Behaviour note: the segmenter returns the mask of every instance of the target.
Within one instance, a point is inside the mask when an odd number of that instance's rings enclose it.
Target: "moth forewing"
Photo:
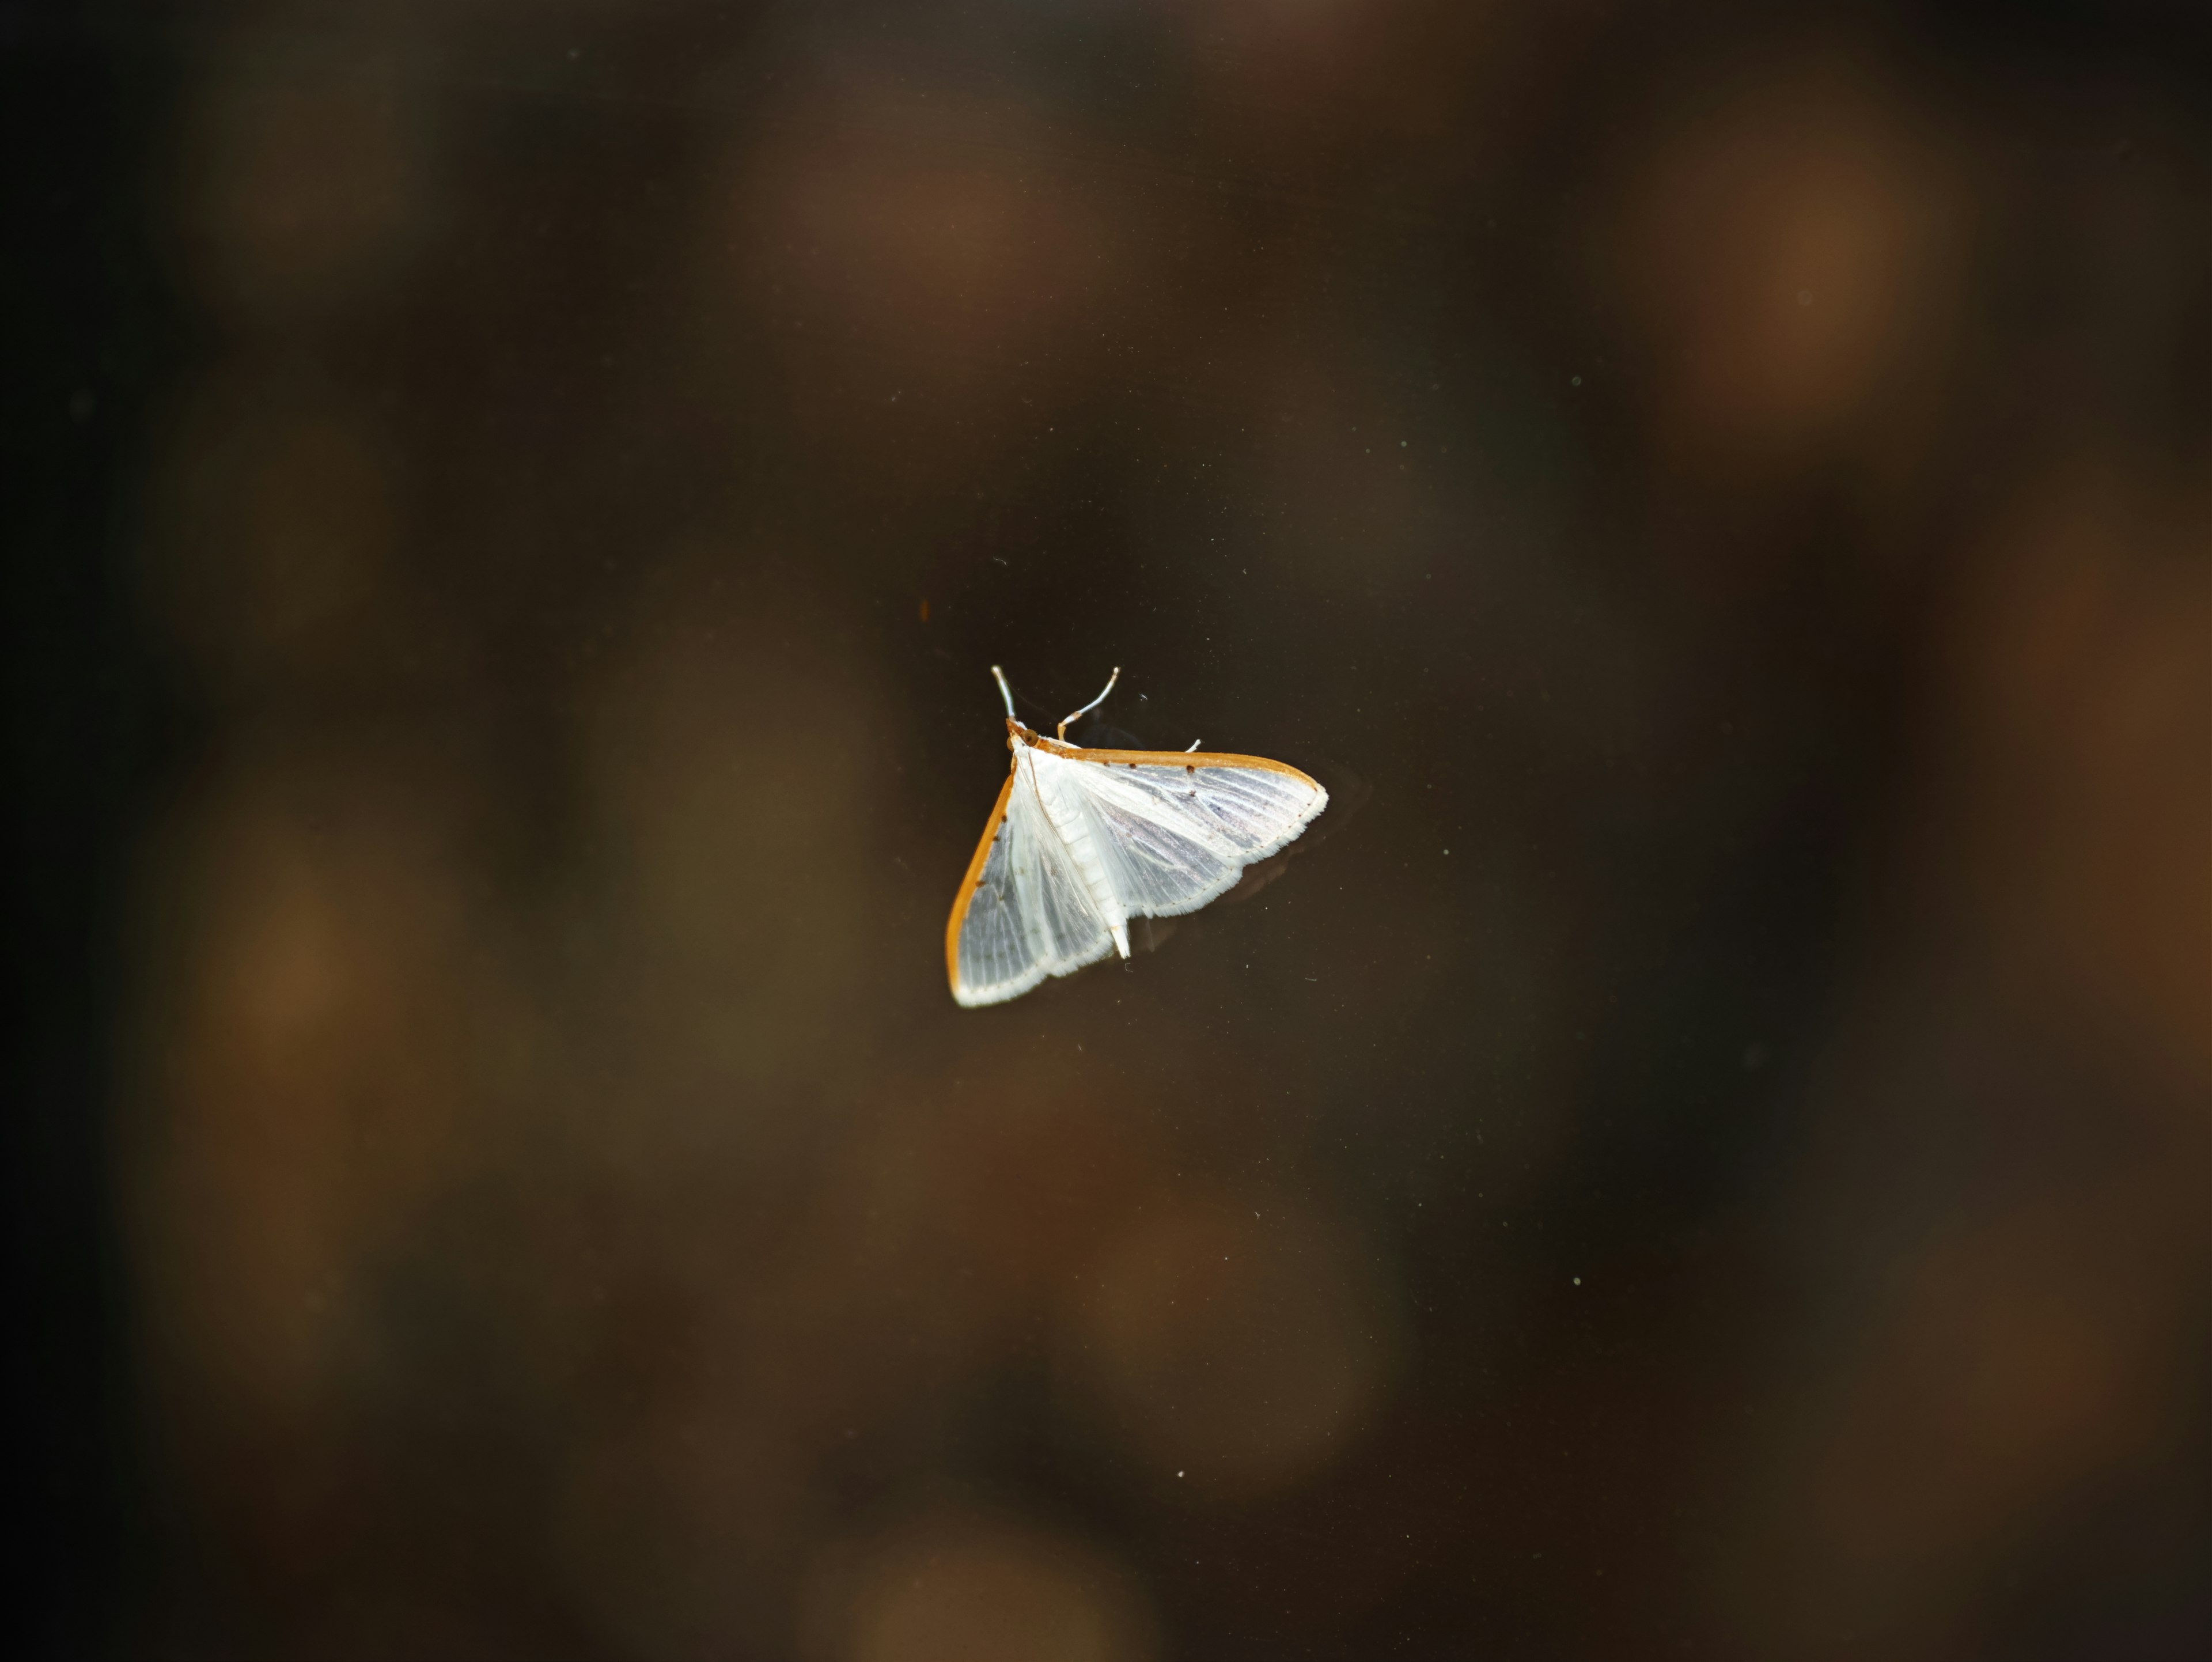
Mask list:
[[[1017,995],[1044,978],[1042,968],[1023,979],[1030,956],[1022,946],[1025,932],[1007,880],[1007,808],[1015,776],[1010,770],[963,878],[949,919],[945,943],[948,972],[955,998],[963,1004],[982,1003]],[[1002,987],[1006,989],[992,994],[988,989]]]
[[[1328,804],[1327,792],[1314,780],[1295,769],[1262,758],[1224,755],[1208,758],[1173,752],[1092,752],[1099,767],[1100,788],[1127,801],[1131,792],[1140,792],[1160,806],[1156,816],[1171,824],[1203,826],[1211,837],[1248,863],[1285,847]]]
[[[956,1000],[969,1006],[1003,1001],[1025,993],[1049,976],[1066,974],[1112,953],[1115,943],[1098,916],[1085,885],[1071,867],[1065,845],[1045,820],[1018,764],[1010,773],[947,922],[947,971]]]
[[[1075,782],[1108,882],[1124,916],[1170,916],[1196,910],[1234,886],[1244,863],[1243,850],[1207,814],[1194,789],[1176,790],[1140,775],[1155,770],[1124,763],[1127,771],[1102,764],[1066,763]]]

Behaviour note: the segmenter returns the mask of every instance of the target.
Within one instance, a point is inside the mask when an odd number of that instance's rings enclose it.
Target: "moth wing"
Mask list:
[[[1131,916],[1169,916],[1194,911],[1235,886],[1246,866],[1287,846],[1328,804],[1328,794],[1317,782],[1295,770],[1260,758],[1215,755],[1195,758],[1170,752],[1097,752],[1071,762],[1093,825],[1093,841],[1118,896]]]
[[[969,1007],[1006,1001],[1028,991],[1050,976],[1063,975],[1103,958],[1114,950],[1113,940],[1029,783],[1017,772],[1010,774],[955,903],[947,929],[948,972],[956,1001]]]

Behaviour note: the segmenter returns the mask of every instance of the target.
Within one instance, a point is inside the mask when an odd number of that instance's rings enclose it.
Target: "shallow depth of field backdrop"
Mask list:
[[[57,406],[55,422],[133,423],[115,454],[119,625],[143,668],[144,771],[111,874],[102,1168],[114,1265],[112,1644],[124,1656],[1153,1662],[1295,1657],[2180,1658],[2206,1654],[2212,1113],[2212,265],[2203,65],[2179,8],[1036,0],[851,4],[277,3],[131,12],[105,37],[137,105],[121,164],[161,369],[129,411]],[[1123,671],[1092,734],[1275,755],[1322,775],[1340,801],[1264,892],[1182,922],[1160,950],[969,1013],[945,989],[943,919],[1006,765],[992,662],[1048,721]]]

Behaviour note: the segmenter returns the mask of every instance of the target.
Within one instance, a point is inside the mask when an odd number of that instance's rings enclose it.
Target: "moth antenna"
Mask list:
[[[1115,666],[1104,689],[1090,703],[1062,719],[1058,725],[1057,736],[1060,741],[1065,742],[1066,728],[1069,723],[1098,707],[1110,692],[1118,680],[1119,667]]]
[[[996,681],[1005,703],[1007,715],[1011,719],[1018,720],[1010,689],[1000,666],[993,665],[990,673]]]

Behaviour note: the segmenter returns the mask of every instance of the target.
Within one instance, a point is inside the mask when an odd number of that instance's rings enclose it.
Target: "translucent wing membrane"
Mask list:
[[[1273,854],[1294,839],[1327,803],[1326,792],[1303,774],[1210,758],[1200,761],[1139,752],[1103,752],[1096,758],[1040,758],[1042,764],[1064,773],[1080,796],[1111,895],[1106,915],[1167,916],[1194,911],[1235,886],[1246,865]]]
[[[1063,841],[1044,815],[1034,789],[1019,775],[1008,781],[954,915],[948,953],[955,998],[965,1006],[1005,1001],[1029,990],[1049,976],[1065,974],[1107,956],[1115,946]]]
[[[1174,916],[1195,910],[1234,887],[1247,866],[1285,847],[1327,806],[1327,792],[1304,774],[1260,758],[1138,752],[1091,751],[1028,741],[1017,746],[1012,771],[972,864],[948,928],[948,965],[956,999],[965,1006],[1002,1001],[1127,947],[1127,923],[1131,917]]]

